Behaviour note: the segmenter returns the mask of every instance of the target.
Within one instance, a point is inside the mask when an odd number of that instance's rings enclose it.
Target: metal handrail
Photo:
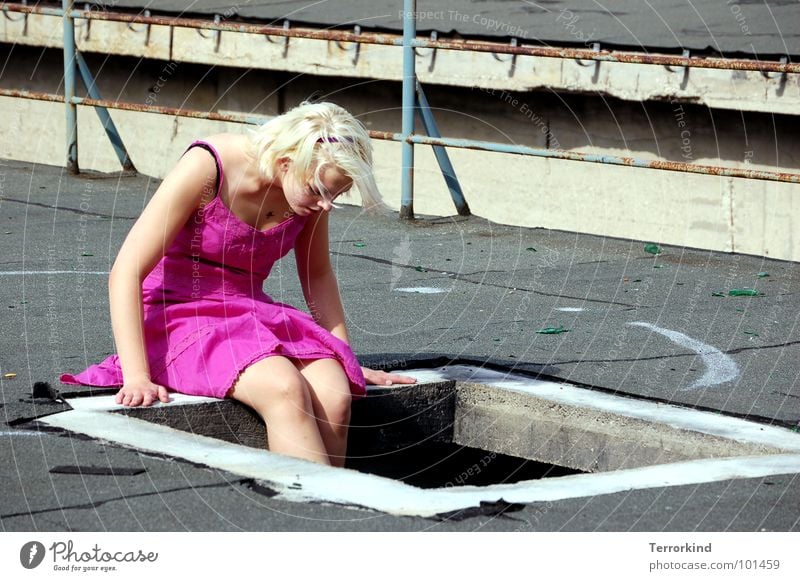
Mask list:
[[[641,53],[629,51],[605,50],[596,51],[591,48],[579,48],[523,45],[463,39],[429,39],[415,38],[410,41],[412,47],[493,53],[607,62],[656,65],[680,67],[784,73],[800,73],[800,63],[767,61],[755,59],[738,59]],[[224,20],[217,22],[193,18],[132,14],[104,11],[73,10],[69,11],[70,18],[135,23],[223,31],[380,45],[403,46],[403,35],[390,33],[356,32],[340,30],[319,29],[243,23]],[[3,3],[0,8],[4,11],[64,17],[64,10],[52,7],[30,6],[14,3]]]
[[[425,145],[449,147],[544,157],[554,159],[599,163],[713,175],[728,177],[796,183],[800,183],[800,174],[694,164],[657,160],[646,160],[630,157],[586,153],[555,149],[541,149],[524,146],[500,144],[482,141],[450,138],[440,138],[415,135],[405,139],[401,133],[372,130],[368,130],[370,137],[376,139]],[[271,117],[219,113],[105,100],[74,97],[73,102],[79,105],[192,118],[257,125],[268,121]],[[64,95],[21,90],[5,89],[0,88],[0,96],[64,103]]]
[[[1,11],[52,15],[64,18],[65,95],[6,89],[0,89],[0,95],[65,103],[67,110],[67,136],[68,168],[77,173],[77,124],[76,105],[93,106],[99,110],[116,109],[249,124],[260,124],[269,119],[264,117],[200,111],[99,99],[96,93],[89,98],[75,97],[75,67],[79,59],[74,40],[74,19],[90,19],[264,34],[278,36],[400,46],[404,47],[402,132],[368,131],[371,138],[402,142],[402,179],[401,218],[413,218],[413,188],[414,144],[430,145],[437,149],[437,158],[459,213],[470,214],[444,147],[454,147],[557,159],[720,176],[794,183],[800,183],[800,174],[705,165],[522,146],[482,141],[440,137],[424,94],[417,84],[415,69],[415,48],[440,48],[514,54],[613,62],[785,73],[800,72],[800,64],[738,59],[712,59],[564,48],[520,46],[479,41],[417,39],[414,19],[416,0],[404,0],[404,35],[296,28],[236,23],[216,19],[212,22],[196,19],[73,10],[73,0],[63,0],[63,9],[8,3],[0,5]],[[415,115],[420,110],[425,124],[432,136],[414,135]],[[113,143],[124,151],[121,140],[113,127],[107,130]],[[86,87],[95,85],[83,70]],[[120,153],[123,165],[129,160]]]

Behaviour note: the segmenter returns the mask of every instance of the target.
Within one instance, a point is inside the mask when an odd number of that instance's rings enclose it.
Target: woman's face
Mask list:
[[[343,174],[338,168],[328,165],[323,166],[320,173],[322,185],[325,189],[326,194],[323,198],[322,192],[318,191],[313,175],[308,175],[304,182],[297,181],[291,169],[290,161],[282,175],[282,187],[284,195],[293,212],[301,216],[306,216],[323,211],[330,211],[333,207],[332,202],[342,193],[350,189],[353,182],[351,178]]]

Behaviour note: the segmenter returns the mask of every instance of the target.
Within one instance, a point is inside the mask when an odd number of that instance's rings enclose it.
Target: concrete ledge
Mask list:
[[[794,114],[800,102],[797,74],[764,76],[760,72],[695,68],[690,71],[691,80],[661,65],[604,62],[588,67],[575,60],[519,55],[513,65],[491,53],[449,50],[427,51],[416,56],[417,75],[422,83],[512,91],[547,90],[609,95],[631,101],[661,100],[703,104],[712,108],[773,113]],[[228,31],[201,38],[197,30],[163,25],[147,26],[147,34],[124,23],[92,20],[89,30],[84,19],[77,19],[76,43],[81,52],[135,57],[260,70],[287,71],[293,73],[400,81],[402,77],[402,47],[363,44],[355,61],[349,44],[294,37],[287,46],[282,42],[265,43],[263,35]],[[18,21],[0,21],[0,43],[25,46],[62,48],[61,19],[53,16],[32,14]]]
[[[422,443],[455,444],[587,472],[603,472],[699,459],[780,454],[791,450],[771,441],[737,440],[735,426],[707,431],[672,425],[654,414],[652,420],[585,405],[566,403],[540,395],[514,390],[486,378],[485,383],[450,380],[421,382],[412,386],[370,388],[367,398],[354,403],[348,450],[349,458],[362,459],[411,448]],[[114,412],[184,431],[254,448],[262,448],[267,441],[265,428],[259,417],[247,407],[231,399],[187,405],[121,409]],[[564,383],[563,390],[576,393],[587,391]],[[702,413],[664,405],[671,410],[689,414]],[[613,396],[628,405],[630,399]],[[650,401],[641,405],[657,406]]]
[[[198,435],[207,436],[231,443],[257,448],[264,448],[267,441],[265,425],[254,411],[234,400],[226,399],[217,401],[190,405],[125,408],[112,412]]]
[[[661,422],[643,420],[583,407],[567,405],[529,394],[503,390],[485,385],[462,382],[457,389],[456,414],[453,438],[454,443],[590,472],[600,472],[705,458],[775,454],[783,452],[780,448],[759,444],[740,442],[706,433],[677,428]]]
[[[348,455],[366,455],[413,446],[423,441],[451,443],[453,421],[455,410],[455,381],[445,381],[395,388],[371,388],[366,399],[354,402]],[[251,409],[236,401],[228,399],[191,405],[126,408],[113,412],[191,433],[214,438],[228,442],[261,449],[268,445],[265,426],[260,417]]]

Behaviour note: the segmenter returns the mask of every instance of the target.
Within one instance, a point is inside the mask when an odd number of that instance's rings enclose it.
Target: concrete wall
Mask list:
[[[800,222],[799,185],[676,173],[451,149],[451,158],[473,213],[497,222],[533,227],[542,227],[795,260],[800,259],[800,240],[792,234]],[[678,102],[635,102],[599,95],[428,85],[427,93],[443,135],[590,152],[617,154],[718,165],[797,171],[800,161],[797,133],[790,130],[796,117],[757,112],[731,111]],[[251,70],[118,56],[86,55],[104,98],[166,106],[274,115],[318,91],[359,115],[370,129],[400,131],[400,84],[390,80],[323,76],[284,71]],[[224,131],[246,131],[243,125],[112,110],[112,115],[139,171],[162,178],[192,138]],[[64,165],[64,106],[60,104],[0,97],[0,157],[58,165]],[[0,45],[0,87],[59,93],[63,64],[60,50]],[[429,147],[416,147],[415,208],[418,214],[449,215],[456,213]],[[80,107],[79,112],[79,162],[82,168],[116,172],[120,167],[92,109]],[[387,202],[397,209],[400,196],[400,144],[376,141],[376,175]]]
[[[763,74],[757,71],[670,67],[655,65],[585,61],[520,55],[515,58],[487,52],[424,49],[417,51],[417,76],[423,83],[450,86],[475,86],[513,91],[543,90],[564,93],[578,92],[610,96],[634,102],[677,99],[719,109],[795,114],[800,110],[800,74]],[[74,20],[76,42],[81,52],[120,55],[239,68],[247,68],[356,79],[384,79],[398,81],[402,79],[402,50],[401,46],[345,43],[300,38],[268,37],[263,35],[228,31],[219,33],[166,25],[130,25],[112,21],[78,19]],[[62,23],[58,17],[33,14],[0,19],[0,41],[18,46],[60,47]],[[591,22],[567,18],[562,11],[554,25],[556,38],[566,33],[567,43],[593,48],[591,38],[597,38]],[[533,37],[513,23],[494,22],[511,35],[513,30],[521,33],[521,47]],[[229,6],[218,15],[222,21],[238,20],[241,5]],[[464,30],[464,22],[444,19],[437,23],[444,30]],[[106,9],[96,4],[90,8],[94,12],[113,11],[117,3],[109,2]],[[474,33],[489,32],[489,23],[485,29],[471,27]],[[680,43],[676,35],[672,42]]]

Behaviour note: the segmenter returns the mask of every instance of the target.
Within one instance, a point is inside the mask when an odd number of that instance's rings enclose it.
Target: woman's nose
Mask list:
[[[323,199],[317,202],[318,207],[325,211],[330,211],[333,207],[331,202],[327,200]]]

